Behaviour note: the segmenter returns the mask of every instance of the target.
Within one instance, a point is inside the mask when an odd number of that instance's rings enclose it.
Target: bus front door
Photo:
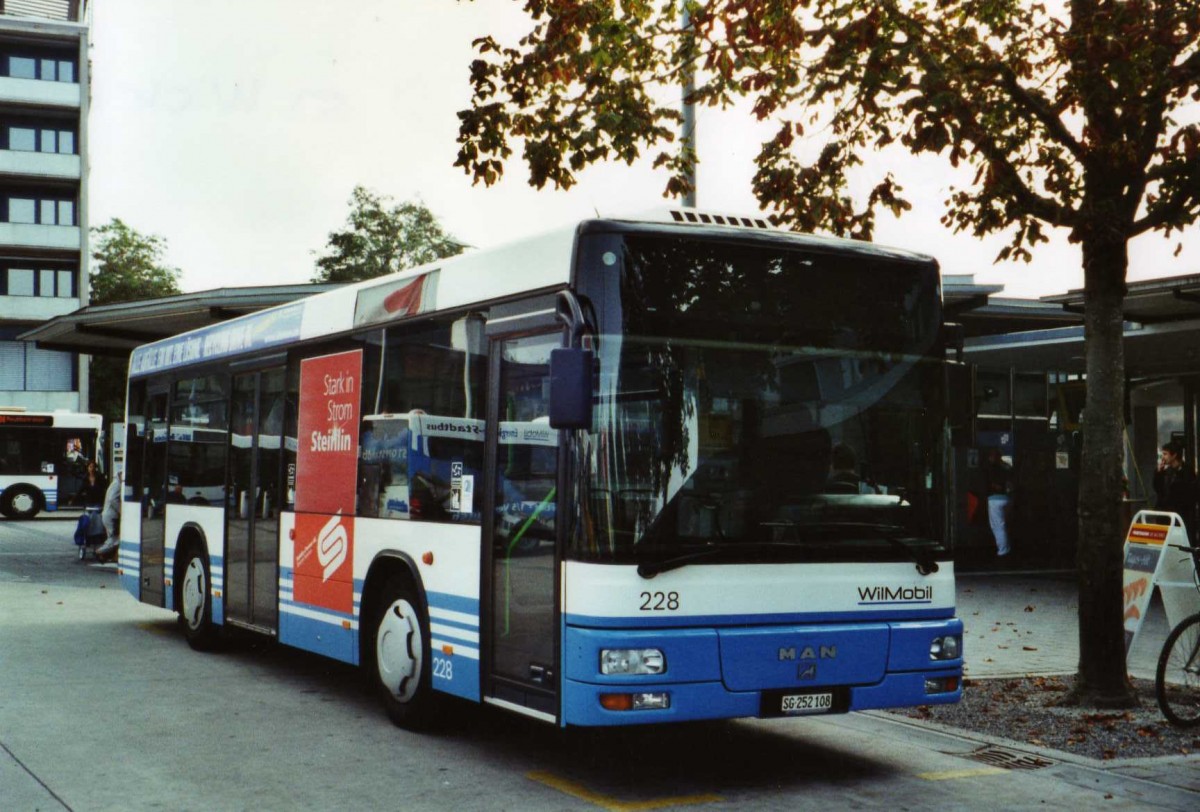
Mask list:
[[[558,457],[557,431],[548,424],[549,352],[561,346],[561,333],[498,340],[492,345],[492,378],[495,382],[493,412],[499,430],[494,431],[494,484],[490,498],[490,596],[489,699],[524,708],[543,718],[557,720],[559,682],[558,665],[557,563],[555,539]]]
[[[164,571],[165,512],[168,490],[166,479],[168,440],[168,394],[164,392],[150,392],[146,407],[146,431],[144,451],[144,486],[142,500],[142,517],[140,553],[141,601],[158,606],[165,606]]]
[[[272,634],[277,630],[278,536],[279,487],[285,390],[285,369],[278,367],[234,376],[231,416],[229,482],[226,507],[225,616],[228,621]]]

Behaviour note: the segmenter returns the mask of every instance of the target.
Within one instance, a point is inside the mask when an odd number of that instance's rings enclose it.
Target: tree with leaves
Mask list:
[[[1122,316],[1130,240],[1152,231],[1169,236],[1194,223],[1200,213],[1200,130],[1183,108],[1200,100],[1200,0],[1067,0],[1055,5],[1011,0],[683,0],[691,27],[682,26],[679,0],[526,0],[533,29],[514,46],[483,37],[471,67],[472,105],[460,113],[459,165],[478,182],[494,184],[519,141],[532,185],[569,187],[582,167],[612,158],[632,162],[646,149],[658,150],[655,162],[670,172],[666,194],[682,194],[695,155],[674,140],[681,113],[673,105],[681,75],[696,70],[691,103],[714,106],[744,103],[773,133],[757,154],[753,190],[776,223],[870,239],[880,207],[896,214],[910,208],[899,182],[889,171],[868,180],[866,200],[853,200],[849,183],[862,181],[868,152],[887,148],[937,155],[963,171],[947,202],[944,225],[979,236],[1002,232],[1010,238],[998,257],[1028,260],[1050,227],[1062,229],[1080,249],[1084,277],[1087,390],[1079,513],[1078,574],[1081,654],[1074,699],[1091,704],[1120,707],[1134,702],[1125,671],[1120,516],[1124,372]]]
[[[156,298],[180,293],[179,280],[180,270],[163,264],[166,241],[157,235],[143,235],[118,218],[114,218],[107,224],[92,229],[94,248],[89,276],[90,304],[100,305]]]
[[[357,185],[352,193],[346,229],[330,233],[325,253],[316,259],[318,271],[311,281],[321,283],[353,282],[373,278],[459,254],[465,247],[444,232],[435,215],[420,202],[403,202],[395,205],[391,199]]]
[[[163,263],[166,241],[157,235],[143,235],[116,217],[108,223],[92,229],[93,242],[92,261],[89,273],[90,305],[101,305],[158,298],[181,293],[179,282],[180,271]],[[125,401],[126,361],[115,357],[92,356],[89,366],[89,410],[102,414],[108,423],[123,420]]]

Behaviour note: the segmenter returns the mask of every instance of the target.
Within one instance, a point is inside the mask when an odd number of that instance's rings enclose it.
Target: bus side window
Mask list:
[[[409,327],[389,327],[384,336],[382,374],[375,404],[364,404],[360,457],[358,515],[428,521],[479,522],[481,517],[473,489],[482,483],[487,358],[482,337],[482,320],[468,317]]]

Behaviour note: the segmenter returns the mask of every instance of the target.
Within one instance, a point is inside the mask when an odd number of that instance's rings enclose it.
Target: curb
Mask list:
[[[1109,759],[1098,759],[1052,748],[1042,747],[1021,741],[951,726],[928,720],[922,720],[886,711],[870,710],[859,713],[899,725],[928,730],[956,739],[975,743],[1000,747],[1032,755],[1059,763],[1066,763],[1103,771],[1136,766],[1165,766],[1175,763],[1200,763],[1200,752],[1187,755],[1176,754]]]

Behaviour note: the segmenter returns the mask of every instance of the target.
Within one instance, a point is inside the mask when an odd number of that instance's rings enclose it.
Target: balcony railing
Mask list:
[[[0,222],[0,246],[6,246],[81,251],[81,228],[73,226],[44,225]]]
[[[82,0],[0,0],[0,13],[6,16],[44,19],[71,22],[82,22],[85,4]]]
[[[79,108],[81,97],[79,83],[47,81],[22,78],[0,77],[0,102],[11,102],[59,107]]]
[[[79,155],[12,150],[0,150],[0,176],[22,176],[77,180],[81,179],[81,161]]]

